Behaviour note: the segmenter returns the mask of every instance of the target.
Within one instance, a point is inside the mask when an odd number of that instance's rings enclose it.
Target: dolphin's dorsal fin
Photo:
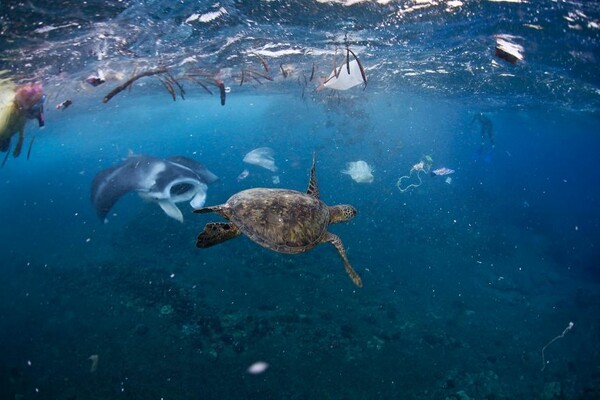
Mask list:
[[[315,169],[316,159],[316,155],[317,154],[313,153],[313,159],[311,168],[310,173],[310,178],[309,185],[307,190],[307,194],[312,197],[319,199],[320,195],[317,183]]]

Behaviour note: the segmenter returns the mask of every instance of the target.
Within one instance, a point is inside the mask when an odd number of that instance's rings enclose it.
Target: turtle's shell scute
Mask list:
[[[266,189],[261,188],[246,190],[238,193],[231,197],[226,203],[230,220],[245,234],[252,240],[265,247],[272,250],[285,253],[297,253],[305,251],[320,243],[327,230],[329,222],[329,208],[320,200],[300,192],[281,189]]]

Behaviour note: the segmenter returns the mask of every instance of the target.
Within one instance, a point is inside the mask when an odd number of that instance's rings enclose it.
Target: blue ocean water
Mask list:
[[[30,156],[10,157],[0,171],[2,280],[0,299],[0,399],[600,399],[600,262],[599,119],[598,54],[600,10],[596,2],[452,1],[297,1],[159,2],[20,3],[3,1],[0,70],[8,70],[14,82],[43,82],[46,95],[46,126],[28,122],[26,147],[35,136]],[[238,191],[258,186],[306,191],[313,152],[321,198],[328,205],[351,204],[359,211],[354,219],[328,228],[341,238],[364,287],[353,286],[334,247],[326,243],[302,254],[277,254],[242,236],[207,249],[195,248],[196,238],[206,223],[223,220],[215,214],[194,214],[188,202],[178,203],[185,219],[182,224],[134,193],[125,194],[110,211],[106,222],[99,219],[90,198],[92,180],[99,171],[124,161],[132,153],[164,158],[180,154],[201,162],[221,179],[208,186],[206,205],[221,204]],[[356,52],[369,83],[344,91],[316,90],[336,64],[344,66],[346,46]],[[175,102],[157,77],[142,78],[104,104],[102,98],[134,74],[165,66],[186,91]],[[278,170],[274,172],[242,161],[245,154],[259,147],[271,147]],[[523,60],[513,64],[493,54],[500,37],[522,47]],[[341,171],[360,159],[372,166],[373,181],[360,183]],[[494,146],[475,117],[481,113],[492,123]],[[448,176],[417,171],[421,160],[424,167],[454,169]],[[93,88],[84,79],[104,73],[107,82]],[[227,86],[226,103],[221,106],[216,80]],[[397,186],[402,175],[418,186],[402,191]],[[258,375],[248,370],[257,361],[269,366]],[[67,98],[74,102],[67,110],[54,107]],[[214,91],[209,95],[190,75]],[[248,178],[236,179],[247,168]]]

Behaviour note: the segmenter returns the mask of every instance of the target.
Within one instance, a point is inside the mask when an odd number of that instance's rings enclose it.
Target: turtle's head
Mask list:
[[[353,206],[349,205],[338,205],[329,207],[330,217],[330,223],[335,223],[347,221],[353,219],[357,213],[357,210]]]

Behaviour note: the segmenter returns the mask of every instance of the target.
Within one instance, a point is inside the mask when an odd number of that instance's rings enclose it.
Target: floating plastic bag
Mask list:
[[[343,91],[351,88],[365,82],[361,73],[359,63],[355,60],[351,60],[348,65],[344,64],[337,69],[331,72],[331,73],[323,85],[325,88]],[[349,67],[349,72],[348,74],[347,67]]]
[[[350,175],[353,180],[358,183],[372,183],[374,177],[372,173],[373,171],[372,167],[364,161],[360,160],[359,161],[351,162],[347,163],[346,168],[347,169],[340,171],[345,174]]]
[[[271,148],[267,147],[262,147],[253,150],[246,154],[243,160],[243,162],[250,164],[259,166],[274,172],[278,170],[277,166],[275,165],[275,161],[273,156],[274,152]]]

